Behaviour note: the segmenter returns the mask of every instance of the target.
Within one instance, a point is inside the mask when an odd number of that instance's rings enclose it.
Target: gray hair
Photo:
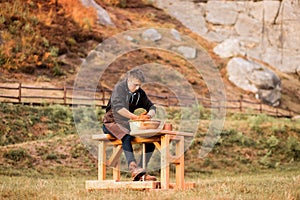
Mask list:
[[[127,77],[129,78],[133,78],[137,79],[142,82],[146,82],[145,81],[144,73],[139,69],[133,69],[127,72]]]

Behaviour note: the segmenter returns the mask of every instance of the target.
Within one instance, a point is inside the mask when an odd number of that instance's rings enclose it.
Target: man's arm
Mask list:
[[[125,108],[121,108],[121,109],[117,111],[117,113],[124,117],[128,118],[129,119],[135,120],[138,119],[138,116],[132,113],[128,110]]]
[[[154,117],[156,113],[155,109],[150,109],[148,113],[147,112],[148,117],[149,115],[151,119],[152,118]]]

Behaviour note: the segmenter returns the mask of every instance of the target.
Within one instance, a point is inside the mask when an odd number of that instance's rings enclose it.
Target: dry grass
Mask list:
[[[78,0],[59,0],[59,3],[63,6],[65,14],[66,13],[67,14],[66,17],[70,17],[82,27],[86,29],[90,29],[95,26],[97,19],[97,14],[95,9],[90,7],[88,8],[82,5],[80,1]]]
[[[43,178],[15,177],[1,176],[0,181],[0,198],[3,199],[86,199],[121,199],[125,200],[134,199],[138,200],[141,199],[145,200],[150,199],[161,199],[165,200],[172,199],[188,199],[192,200],[199,199],[251,199],[295,200],[300,198],[300,176],[299,171],[281,172],[269,171],[263,174],[245,175],[235,175],[231,176],[224,174],[219,174],[212,177],[196,177],[192,179],[197,183],[196,189],[181,191],[174,190],[160,191],[135,191],[129,190],[107,191],[85,191],[85,180],[96,178],[94,177],[61,177]]]

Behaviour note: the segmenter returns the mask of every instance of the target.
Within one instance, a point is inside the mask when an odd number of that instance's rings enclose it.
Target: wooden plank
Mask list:
[[[98,147],[98,180],[105,180],[106,178],[106,142],[100,141]]]
[[[132,142],[135,143],[147,143],[160,142],[160,137],[156,137],[146,138],[141,138],[138,137],[134,138]]]
[[[160,135],[160,131],[162,130],[162,126],[160,129],[154,129],[138,130],[132,131],[131,130],[130,135],[134,136],[145,137],[151,137],[155,136]]]
[[[176,144],[176,157],[179,158],[178,162],[176,164],[176,184],[179,189],[183,189],[184,185],[184,136],[179,136],[182,138]]]
[[[119,140],[116,138],[108,134],[94,134],[96,135],[92,135],[92,139],[95,140],[99,141],[103,141],[107,142],[108,145],[118,145],[122,144],[121,140]],[[160,140],[160,136],[156,137],[144,138],[139,137],[135,137],[132,142],[135,143],[148,143],[159,142]]]
[[[161,146],[159,142],[153,142],[153,143],[158,150],[161,151]]]
[[[167,130],[163,130],[159,132],[161,133],[160,134],[176,135],[178,136],[193,137],[194,135],[194,133],[186,132],[172,131]]]
[[[162,189],[169,189],[169,177],[170,161],[169,163],[170,157],[170,137],[169,135],[165,135],[161,137],[161,185]]]
[[[193,137],[195,133],[185,132],[172,131],[166,130],[162,130],[158,132],[156,130],[155,132],[156,128],[155,130],[142,130],[138,132],[133,132],[130,134],[137,137],[135,138],[139,138],[139,140],[152,138],[153,137],[157,137],[157,138],[163,135],[167,134],[171,136],[178,136]],[[100,140],[107,141],[112,141],[119,140],[109,134],[94,134],[93,136],[92,134],[92,139],[95,140],[102,141]],[[144,138],[141,136],[146,136],[149,138]],[[176,139],[175,137],[174,139]],[[152,137],[149,137],[150,136]]]
[[[120,181],[121,176],[120,173],[120,155],[122,152],[122,146],[120,145],[113,148],[113,155],[116,151],[116,163],[112,165],[114,166],[113,169],[113,179],[116,181]]]
[[[111,190],[120,189],[135,189],[139,190],[148,189],[158,189],[160,186],[160,182],[156,181],[127,181],[121,182],[109,180],[101,181],[93,180],[90,180],[86,181],[86,189],[88,190],[107,189],[113,189]]]
[[[117,163],[122,152],[122,145],[116,145],[118,146],[114,146],[112,155],[111,156],[107,162],[108,167],[109,166],[111,166],[115,167]]]
[[[142,164],[142,169],[143,167],[146,171],[146,146],[144,142],[142,145],[142,155],[143,153],[142,159],[143,157]]]
[[[118,139],[114,137],[109,134],[94,134],[93,136],[92,134],[92,139],[94,140],[103,141],[116,140]]]

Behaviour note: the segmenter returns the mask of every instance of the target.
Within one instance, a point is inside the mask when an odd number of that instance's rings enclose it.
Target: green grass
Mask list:
[[[12,176],[0,176],[0,198],[3,199],[66,199],[120,199],[127,200],[134,199],[138,200],[157,199],[161,200],[186,199],[192,200],[197,199],[256,199],[261,200],[266,199],[283,200],[300,198],[300,170],[291,171],[265,171],[264,173],[250,174],[243,174],[231,175],[224,172],[211,175],[196,175],[192,178],[187,178],[186,181],[192,181],[196,183],[196,189],[179,191],[177,190],[147,191],[121,190],[112,191],[112,190],[85,191],[85,180],[95,180],[96,176],[70,176],[40,177]]]
[[[37,107],[7,104],[1,103],[0,108],[0,113],[2,117],[0,121],[0,134],[1,138],[0,157],[0,199],[149,199],[300,199],[300,124],[289,119],[273,118],[263,115],[242,115],[236,114],[227,116],[224,128],[213,149],[205,158],[201,159],[199,155],[210,122],[208,117],[201,121],[195,138],[185,155],[185,171],[187,175],[187,181],[197,182],[197,188],[187,191],[160,191],[152,192],[123,190],[119,191],[98,191],[86,192],[84,184],[86,180],[95,180],[97,176],[96,168],[97,163],[80,141],[74,126],[72,108],[57,105]],[[77,122],[80,127],[90,130],[94,129],[103,116],[104,110],[100,109],[87,108],[75,110],[81,115]],[[176,126],[181,114],[171,108],[166,109],[168,119]],[[170,169],[174,169],[173,164]],[[207,114],[203,113],[202,117]]]

